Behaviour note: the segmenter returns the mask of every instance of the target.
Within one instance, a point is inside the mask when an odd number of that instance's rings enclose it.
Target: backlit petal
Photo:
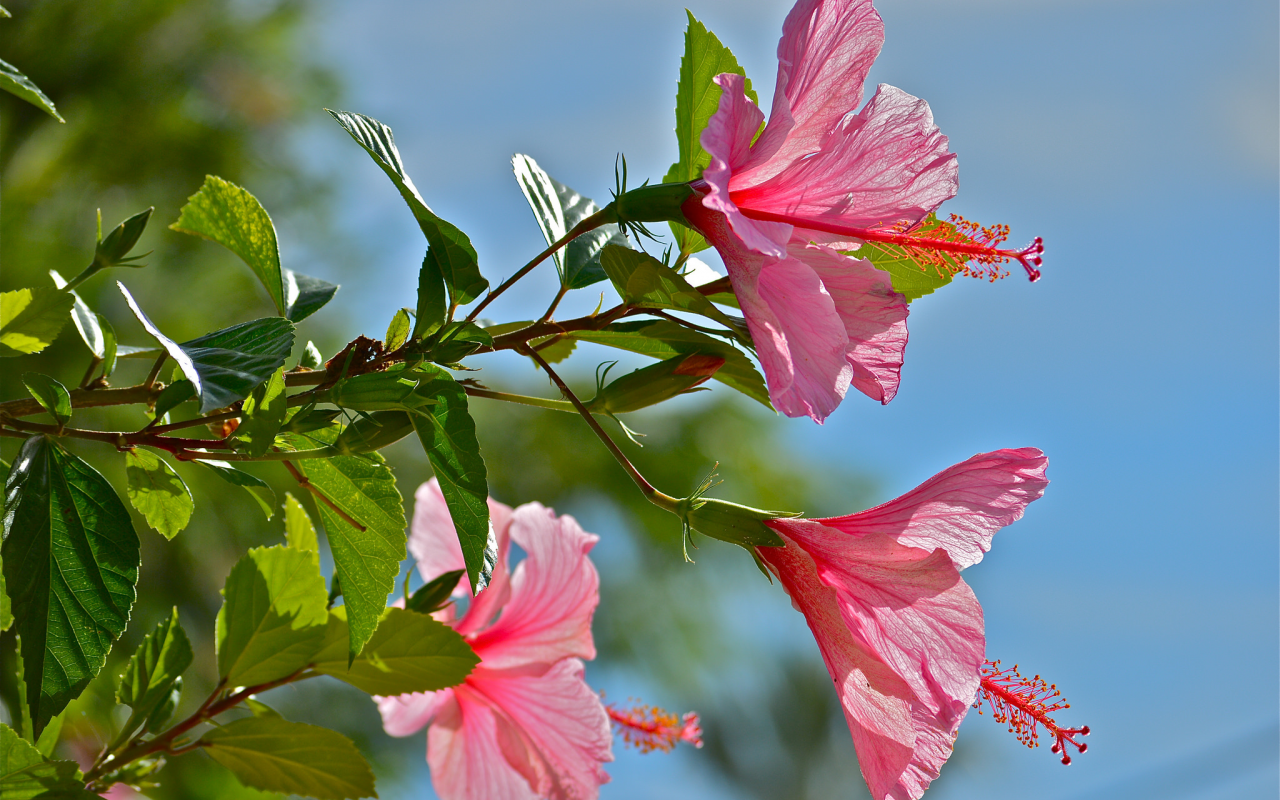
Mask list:
[[[399,737],[411,735],[421,730],[432,720],[441,705],[451,699],[452,689],[447,689],[435,692],[415,693],[396,696],[374,698],[383,720],[384,731],[389,735]]]
[[[524,776],[507,761],[499,742],[499,715],[489,704],[462,687],[441,707],[428,733],[427,756],[433,786],[442,800],[537,800],[538,796]]]

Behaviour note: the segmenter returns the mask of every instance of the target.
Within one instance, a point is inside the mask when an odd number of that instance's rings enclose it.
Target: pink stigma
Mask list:
[[[681,741],[698,748],[703,746],[699,715],[691,711],[678,718],[675,714],[655,706],[650,706],[634,701],[630,708],[619,708],[612,704],[606,705],[606,710],[618,733],[628,745],[635,747],[645,754],[657,750],[669,752]]]
[[[1055,740],[1050,752],[1060,754],[1063,765],[1069,765],[1073,759],[1067,754],[1067,745],[1071,745],[1081,754],[1087,751],[1088,745],[1076,739],[1090,734],[1088,725],[1077,728],[1063,728],[1050,717],[1052,713],[1070,708],[1069,704],[1061,699],[1061,692],[1037,675],[1028,680],[1019,674],[1017,666],[1002,670],[999,661],[989,661],[982,667],[979,695],[973,706],[982,714],[983,700],[988,704],[996,721],[1006,724],[1024,745],[1033,748],[1039,745],[1039,728],[1043,726]]]

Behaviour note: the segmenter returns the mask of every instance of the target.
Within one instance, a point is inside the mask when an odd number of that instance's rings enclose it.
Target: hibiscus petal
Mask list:
[[[799,217],[857,228],[916,223],[959,190],[956,155],[948,152],[948,139],[937,129],[927,103],[891,86],[881,85],[867,106],[826,139],[820,152],[795,163],[769,180],[741,189],[733,184],[734,202],[744,208]]]
[[[840,603],[835,591],[821,580],[814,560],[789,537],[785,530],[778,531],[787,543],[785,547],[763,547],[756,550],[791,597],[793,606],[804,615],[814,635],[827,668],[835,684],[857,752],[860,767],[874,798],[885,798],[911,763],[916,736],[912,718],[913,693],[906,683],[851,633],[840,611]]]
[[[866,77],[884,42],[884,26],[870,0],[800,0],[788,15],[778,47],[779,69],[769,124],[753,148],[752,157],[733,187],[735,191],[763,182],[790,166],[794,161],[819,150],[844,117],[856,110],[861,102]]]
[[[1040,450],[1033,448],[1000,450],[978,455],[942,471],[911,491],[878,507],[843,517],[817,520],[824,525],[859,536],[874,532],[890,535],[902,544],[930,551],[939,548],[944,549],[958,570],[981,561],[997,531],[1021,518],[1027,505],[1042,496],[1048,481],[1045,477],[1047,459]]]
[[[908,337],[906,322],[909,309],[905,298],[893,290],[889,274],[874,267],[869,260],[848,257],[826,247],[806,244],[801,255],[793,243],[791,250],[816,272],[833,301],[849,338],[848,362],[853,368],[852,386],[872,398],[887,404],[896,395]]]
[[[713,114],[700,136],[700,143],[712,159],[702,175],[709,187],[709,193],[701,199],[703,207],[724,214],[735,232],[750,250],[779,258],[783,257],[786,243],[791,234],[791,226],[779,223],[754,221],[743,216],[729,195],[729,187],[734,171],[747,160],[752,139],[763,121],[763,114],[745,94],[743,76],[726,72],[714,78],[722,91],[717,111]]]
[[[402,737],[414,734],[429,724],[441,705],[450,700],[452,693],[451,688],[435,692],[415,693],[389,697],[375,696],[374,700],[382,717],[385,733],[395,737]]]
[[[535,800],[539,797],[524,776],[507,761],[499,742],[499,719],[495,709],[463,687],[458,687],[447,702],[443,703],[428,733],[427,760],[430,767],[433,787],[442,800]]]
[[[948,708],[968,706],[976,695],[985,647],[982,611],[978,601],[944,552],[907,547],[882,533],[852,535],[811,520],[775,520],[769,524],[795,542],[814,561],[819,579],[836,592],[842,617],[851,632],[910,685],[916,697],[929,711],[949,717]]]
[[[570,655],[591,659],[596,655],[590,628],[592,616],[599,601],[599,575],[587,555],[599,538],[584,531],[571,516],[556,517],[552,511],[537,503],[529,503],[516,508],[509,528],[511,538],[526,551],[526,557],[516,568],[510,582],[510,597],[496,622],[473,638],[471,642],[486,669],[508,669],[533,663],[552,664]]]
[[[921,704],[913,707],[913,721],[916,731],[916,742],[912,760],[888,796],[894,800],[918,800],[933,781],[939,776],[941,768],[952,753],[957,730],[970,706],[964,705],[954,717],[953,721],[947,722],[928,711]]]
[[[599,795],[599,786],[610,779],[602,764],[612,760],[612,736],[608,717],[599,696],[585,683],[583,663],[574,657],[559,662],[541,675],[491,676],[486,671],[469,681],[464,697],[473,692],[501,712],[497,719],[497,740],[506,763],[523,775],[538,796],[554,800],[591,800]],[[464,714],[471,708],[464,702]]]

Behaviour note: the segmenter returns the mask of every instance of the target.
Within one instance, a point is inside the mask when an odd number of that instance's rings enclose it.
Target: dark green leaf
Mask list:
[[[448,298],[443,275],[438,258],[429,249],[423,260],[419,275],[416,317],[412,338],[416,340],[430,335],[440,328],[446,320]]]
[[[284,297],[286,305],[284,315],[290,320],[296,323],[310,316],[328,303],[338,291],[339,286],[317,278],[297,273],[283,268],[282,273]]]
[[[327,459],[313,458],[295,462],[314,487],[363,528],[354,526],[335,513],[325,502],[317,505],[333,557],[351,622],[349,654],[353,658],[373,634],[406,554],[406,526],[401,497],[390,469],[379,455],[373,453],[362,456],[341,456]],[[336,431],[330,429],[310,434],[323,444],[331,444],[336,438]]]
[[[719,322],[741,339],[745,339],[744,326],[720,310],[696,289],[689,285],[683,276],[645,253],[610,245],[602,252],[602,265],[618,292],[629,305],[642,308],[668,309],[699,314]]]
[[[328,427],[340,416],[342,412],[334,409],[304,409],[290,417],[282,427],[280,431],[291,433],[304,433]]]
[[[72,412],[71,400],[68,391],[61,383],[49,376],[40,373],[28,372],[22,376],[23,382],[29,392],[61,428],[70,420]]]
[[[742,352],[726,342],[665,320],[614,323],[599,331],[581,331],[572,333],[575,339],[591,342],[645,355],[658,359],[667,359],[679,354],[699,353],[724,357],[726,364],[715,373],[714,378],[771,408],[765,383],[753,364]]]
[[[489,285],[479,271],[475,249],[467,236],[456,227],[434,214],[427,205],[405,171],[390,128],[375,119],[360,114],[326,109],[343,127],[353,139],[365,149],[396,186],[417,220],[427,240],[444,278],[452,305],[466,304],[478,297]]]
[[[285,293],[276,233],[270,217],[257,199],[248,190],[209,174],[203,185],[181,209],[179,219],[169,227],[174,230],[198,236],[219,243],[236,254],[252,269],[264,286],[281,315],[286,315],[289,309]]]
[[[285,678],[308,664],[321,646],[327,621],[326,590],[319,568],[318,554],[279,546],[252,549],[233,566],[224,589],[224,604],[217,617],[217,646],[219,675],[231,686],[251,686]]]
[[[480,660],[462,637],[428,615],[397,608],[386,608],[375,633],[348,668],[347,633],[345,606],[331,609],[324,645],[314,659],[314,669],[342,680],[370,694],[387,696],[439,690],[462,683]]]
[[[44,436],[36,436],[25,441],[6,482],[6,511],[4,519],[3,566],[17,631],[24,643],[23,665],[35,727],[39,730],[89,683],[102,667],[113,642],[124,630],[134,601],[139,562],[139,541],[128,512],[107,481],[94,469]]]
[[[409,312],[402,308],[397,311],[389,325],[384,340],[384,349],[389,352],[397,350],[408,341],[411,331],[412,323]]]
[[[323,357],[314,343],[309,340],[306,344],[304,351],[299,360],[299,366],[314,370],[320,368],[324,363]]]
[[[190,380],[182,379],[167,385],[156,398],[153,413],[155,419],[163,418],[165,414],[187,401],[194,398],[196,394],[195,386]]]
[[[124,728],[129,736],[170,698],[175,684],[194,659],[190,641],[179,623],[177,607],[174,607],[169,618],[161,621],[142,641],[126,666],[116,693],[116,703],[131,706],[132,712]]]
[[[199,742],[207,754],[232,772],[245,785],[253,788],[326,800],[344,800],[376,796],[372,771],[353,743],[344,736],[326,728],[287,721],[281,718],[255,716],[234,721],[206,733]]]
[[[493,345],[491,334],[472,321],[459,321],[445,326],[438,335],[438,342],[430,348],[430,359],[434,362],[444,364],[455,364],[482,347]]]
[[[405,609],[419,613],[428,614],[440,609],[449,598],[463,575],[467,574],[465,570],[455,570],[444,573],[421,587],[406,601]]]
[[[559,240],[583,220],[600,210],[593,201],[552,178],[528,155],[516,154],[512,161],[516,178],[549,245]],[[630,247],[629,242],[616,224],[608,224],[576,238],[564,248],[553,254],[562,285],[570,289],[578,289],[605,279],[605,274],[600,264],[600,253],[606,244]]]
[[[247,445],[247,452],[254,457],[260,457],[269,450],[285,419],[288,399],[286,392],[283,367],[280,367],[243,402],[241,420],[236,432],[236,437]]]
[[[232,326],[180,344],[163,335],[143,312],[123,284],[117,283],[132,311],[145,328],[164,348],[194,385],[201,400],[201,413],[205,414],[244,399],[283,365],[293,346],[294,332],[292,323],[282,318],[264,318]]]
[[[286,542],[290,548],[306,552],[319,553],[317,533],[314,525],[300,502],[290,494],[286,493],[284,508],[285,514],[284,518]]]
[[[136,214],[117,225],[108,235],[97,243],[94,262],[91,269],[98,269],[117,266],[140,267],[145,265],[135,263],[138,257],[128,257],[128,253],[132,250],[144,232],[150,216],[154,210],[154,206]],[[99,227],[101,221],[99,211]]]
[[[72,311],[72,319],[82,339],[97,359],[105,360],[106,352],[106,344],[104,334],[99,321],[99,316],[93,312],[76,292],[71,291],[74,304]],[[68,284],[56,270],[50,270],[49,273],[56,287],[61,290]]]
[[[66,122],[58,113],[52,101],[26,76],[13,66],[4,61],[0,60],[0,88],[42,109],[60,122]]]
[[[414,425],[435,473],[458,534],[469,578],[476,594],[487,586],[497,557],[496,540],[489,516],[486,466],[480,453],[474,423],[469,413],[465,390],[445,370],[424,364],[419,371],[431,377],[420,383],[418,391],[424,396],[436,399],[436,404],[413,416]]]
[[[194,501],[190,491],[180,476],[159,456],[147,450],[136,448],[125,452],[126,464],[127,494],[132,504],[144,517],[150,526],[170,540],[186,527],[194,510]]]
[[[702,177],[702,172],[710,162],[710,157],[701,146],[700,136],[708,121],[718,108],[722,91],[713,78],[722,73],[734,73],[745,76],[745,72],[729,49],[689,11],[676,98],[676,131],[679,159],[671,167],[662,181],[669,183],[693,181]],[[671,228],[680,252],[690,253],[705,249],[708,245],[701,235],[687,227],[673,222]],[[758,104],[758,98],[748,78],[744,87],[747,95]]]
[[[75,762],[46,760],[35,746],[21,737],[10,727],[0,723],[0,798],[7,800],[31,800],[38,797],[44,800],[51,798],[76,797],[75,791],[94,798],[83,790],[84,783],[80,772]]]
[[[70,293],[46,287],[21,289],[0,293],[0,357],[9,357],[40,352],[51,343],[64,326],[74,305],[74,299]]]
[[[268,520],[274,516],[276,499],[274,492],[266,482],[253,475],[235,468],[229,462],[206,459],[202,459],[196,462],[208,468],[215,474],[229,483],[245,488],[261,508]]]

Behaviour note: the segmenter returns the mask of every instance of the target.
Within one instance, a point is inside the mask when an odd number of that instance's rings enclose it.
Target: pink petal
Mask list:
[[[396,737],[402,737],[414,734],[429,724],[442,705],[452,699],[452,688],[434,692],[417,693],[386,697],[375,696],[374,698],[383,720],[384,729],[387,734]]]
[[[1001,450],[976,456],[939,473],[909,492],[876,508],[843,517],[817,520],[824,525],[858,536],[874,532],[889,535],[902,544],[927,551],[942,548],[959,570],[980,561],[998,530],[1021,518],[1027,505],[1042,496],[1048,481],[1045,477],[1047,459],[1040,450],[1033,448]]]
[[[912,717],[914,694],[906,683],[851,633],[841,613],[840,603],[835,590],[821,581],[815,561],[793,541],[788,540],[785,547],[763,547],[756,550],[791,597],[793,606],[804,615],[814,635],[841,702],[857,752],[859,764],[873,796],[878,800],[885,798],[912,761],[916,737]],[[789,536],[785,530],[778,530],[785,540]]]
[[[887,796],[893,800],[918,800],[929,786],[939,775],[943,765],[951,755],[958,728],[969,706],[962,707],[952,721],[948,722],[929,712],[920,704],[913,707],[913,721],[917,735],[912,761]]]
[[[736,181],[732,186],[734,203],[740,207],[863,228],[917,222],[958,191],[956,155],[948,152],[948,140],[935,125],[927,102],[883,84],[864,109],[831,134],[817,154],[794,163],[768,180],[741,189]]]
[[[848,361],[853,368],[852,386],[873,399],[888,403],[896,395],[908,337],[906,322],[908,305],[904,297],[893,290],[889,274],[876,268],[867,260],[844,256],[829,248],[813,245],[799,247],[793,243],[789,250],[813,269],[832,298],[849,340]]]
[[[779,520],[769,523],[813,559],[819,580],[837,594],[840,613],[850,631],[910,685],[918,703],[950,720],[950,709],[966,707],[976,696],[985,647],[981,606],[945,553],[904,546],[883,533],[849,534],[813,520]]]
[[[556,517],[552,511],[537,503],[529,503],[516,508],[510,526],[510,537],[526,551],[527,556],[516,568],[510,582],[510,598],[496,622],[472,638],[471,643],[486,669],[506,669],[532,664],[552,664],[570,655],[590,659],[596,655],[590,628],[592,616],[599,601],[599,576],[588,555],[599,537],[585,532],[571,516]]]
[[[842,119],[860,105],[866,77],[881,48],[884,37],[882,21],[869,0],[799,0],[787,17],[778,49],[779,69],[769,124],[757,142],[751,160],[733,186],[734,191],[763,182],[806,155],[817,152]]]
[[[449,750],[437,747],[437,724],[429,732],[428,760],[434,775],[445,772],[438,764],[437,757],[463,749],[468,760],[480,752],[493,763],[490,773],[501,769],[520,778],[534,795],[552,800],[590,800],[598,796],[600,785],[610,780],[602,765],[612,759],[612,737],[607,714],[598,695],[583,681],[583,663],[573,658],[561,661],[539,676],[493,674],[487,671],[477,672],[458,693],[464,736],[478,739],[473,746],[469,741],[461,748],[451,740]],[[498,781],[468,765],[469,780],[485,782],[489,786],[501,786]],[[439,789],[441,778],[436,777],[437,789],[445,800],[452,799]],[[481,792],[458,796],[485,797]],[[470,717],[480,717],[473,728]]]
[[[427,760],[430,767],[433,787],[442,800],[537,800],[538,796],[523,774],[509,763],[499,741],[498,727],[506,723],[490,705],[467,690],[464,686],[450,692],[450,700],[442,705],[428,733]]]
[[[734,171],[747,160],[752,139],[763,121],[763,114],[745,94],[743,76],[725,72],[714,79],[722,88],[718,109],[712,116],[700,136],[700,144],[711,156],[710,164],[704,170],[703,177],[709,187],[709,192],[701,201],[705,208],[722,213],[727,217],[734,231],[750,250],[780,258],[784,255],[785,245],[791,233],[790,225],[750,220],[743,216],[729,196],[729,187]]]

